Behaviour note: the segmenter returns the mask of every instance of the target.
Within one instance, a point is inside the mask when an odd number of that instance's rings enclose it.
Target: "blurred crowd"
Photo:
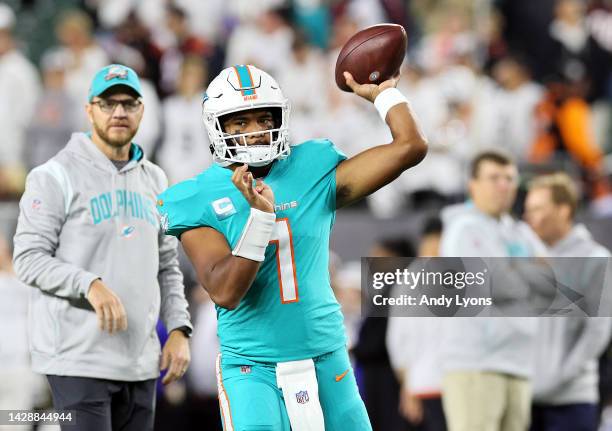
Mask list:
[[[89,83],[96,70],[114,61],[134,68],[141,77],[146,112],[135,140],[144,150],[146,157],[161,165],[172,184],[197,174],[212,163],[208,139],[201,120],[202,95],[210,78],[229,64],[254,64],[275,76],[292,106],[290,130],[294,144],[317,137],[328,137],[348,155],[390,140],[390,133],[367,102],[338,90],[332,77],[339,49],[358,29],[385,21],[405,25],[410,39],[399,87],[409,100],[429,141],[430,152],[422,163],[368,199],[367,210],[377,218],[402,217],[420,211],[435,211],[466,199],[469,164],[475,155],[491,148],[504,151],[515,160],[521,175],[514,212],[522,214],[526,181],[544,173],[566,171],[580,192],[580,211],[598,217],[612,216],[612,0],[217,0],[16,0],[0,2],[0,233],[10,239],[15,222],[13,208],[22,193],[27,172],[46,161],[65,145],[72,132],[89,129],[84,107]],[[168,387],[159,399],[159,428],[189,429],[202,421],[218,422],[214,364],[216,333],[215,308],[184,264],[194,322],[193,361],[185,381]],[[395,377],[384,345],[386,326],[371,329],[370,338],[379,344],[369,351],[358,338],[367,341],[359,311],[359,292],[347,286],[359,284],[354,271],[338,262],[337,296],[342,301],[355,355],[362,359],[362,390],[382,389],[396,398],[368,396],[380,401],[379,406],[368,405],[371,414],[421,423],[426,412],[436,411],[440,405],[425,409]],[[427,223],[418,250],[401,240],[381,242],[373,255],[437,256],[441,222]],[[1,319],[23,328],[12,316],[25,309],[26,299],[10,268],[10,254],[0,243],[0,288],[13,298]],[[23,373],[25,343],[12,351],[0,350],[19,373]],[[44,393],[44,386],[32,379],[33,393]],[[45,399],[24,400],[25,405],[45,405]],[[440,398],[438,388],[424,400]],[[434,323],[428,322],[427,330],[436,332]],[[425,351],[436,352],[437,346],[426,346]]]
[[[604,0],[542,0],[535,7],[530,1],[480,0],[367,0],[305,1],[267,0],[263,2],[240,0],[198,2],[189,0],[109,1],[16,1],[4,3],[0,15],[0,56],[2,141],[0,147],[0,196],[15,200],[22,190],[25,172],[45,161],[66,143],[70,132],[88,128],[83,106],[90,78],[104,64],[119,62],[133,67],[144,80],[145,118],[136,139],[149,159],[160,163],[173,183],[189,177],[211,164],[207,139],[200,120],[201,97],[210,77],[227,65],[253,63],[275,76],[292,104],[291,129],[293,143],[326,136],[349,155],[389,139],[389,133],[368,104],[337,89],[331,77],[339,49],[357,30],[376,23],[392,21],[406,26],[410,42],[400,87],[410,100],[432,147],[425,162],[369,201],[372,212],[379,217],[391,217],[422,204],[444,204],[461,198],[468,159],[479,151],[493,147],[506,150],[523,166],[526,173],[560,169],[570,171],[586,191],[585,196],[599,214],[612,213],[609,184],[612,116],[610,108],[612,39],[606,29],[612,20],[611,4]],[[23,33],[22,24],[37,36]]]

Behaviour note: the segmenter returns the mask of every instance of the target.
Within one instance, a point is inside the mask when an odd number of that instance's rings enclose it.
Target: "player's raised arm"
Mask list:
[[[246,164],[236,168],[232,175],[232,181],[251,205],[251,212],[237,245],[232,250],[223,234],[209,227],[201,227],[184,232],[181,237],[182,244],[197,273],[198,280],[207,291],[215,304],[230,310],[236,308],[252,284],[258,271],[275,224],[276,216],[274,212],[274,196],[272,190],[259,179],[253,187],[253,177]]]
[[[349,73],[345,72],[346,83],[354,93],[374,103],[379,113],[390,128],[393,139],[391,143],[377,146],[364,151],[338,165],[336,173],[337,193],[336,206],[340,208],[356,201],[372,193],[395,179],[403,172],[419,163],[425,156],[427,152],[427,141],[419,129],[406,100],[396,88],[398,78],[393,78],[378,85],[372,84],[357,84]]]

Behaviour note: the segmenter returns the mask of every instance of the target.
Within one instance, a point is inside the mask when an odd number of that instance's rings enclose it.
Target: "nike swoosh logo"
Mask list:
[[[335,381],[338,382],[342,380],[347,374],[349,370],[347,369],[344,373],[335,376]]]

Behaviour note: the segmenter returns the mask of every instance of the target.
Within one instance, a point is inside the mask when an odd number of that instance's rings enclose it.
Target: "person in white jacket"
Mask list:
[[[536,371],[534,375],[534,400],[532,426],[532,431],[596,431],[598,427],[598,358],[608,344],[612,322],[607,317],[550,317],[540,319],[536,347]],[[578,194],[575,185],[570,177],[562,173],[538,177],[530,183],[526,201],[525,219],[546,245],[550,257],[608,258],[611,252],[594,240],[584,225],[575,223],[574,217],[578,206]],[[599,259],[604,266],[608,261]],[[586,286],[587,290],[597,286]]]
[[[14,11],[4,2],[0,2],[0,129],[2,133],[0,137],[0,194],[17,196],[23,191],[23,182],[25,175],[25,165],[24,154],[26,129],[32,119],[37,101],[41,93],[40,81],[35,67],[17,47],[13,34],[13,29],[16,22]]]
[[[444,409],[449,431],[526,431],[530,417],[532,360],[538,321],[530,318],[466,317],[453,319],[455,323],[448,326],[442,346],[441,361],[444,372],[442,384]],[[441,257],[527,257],[545,254],[544,247],[527,225],[512,218],[509,213],[515,199],[518,182],[517,168],[510,158],[502,153],[490,151],[478,154],[472,163],[469,184],[471,202],[447,208],[442,214],[444,228],[441,241]]]
[[[47,376],[52,391],[55,410],[75,410],[76,423],[69,427],[75,430],[153,430],[156,380],[161,369],[169,368],[163,382],[168,383],[183,376],[189,363],[188,338],[191,328],[182,275],[178,266],[177,240],[164,234],[155,210],[156,196],[167,187],[167,180],[162,170],[145,158],[141,147],[132,142],[143,114],[142,92],[136,72],[124,65],[108,65],[96,73],[90,88],[86,110],[93,130],[89,134],[74,133],[65,148],[46,163],[34,169],[27,177],[14,242],[13,260],[16,274],[22,282],[30,286],[30,347],[33,371]],[[161,316],[170,335],[162,350],[156,331],[156,324]]]

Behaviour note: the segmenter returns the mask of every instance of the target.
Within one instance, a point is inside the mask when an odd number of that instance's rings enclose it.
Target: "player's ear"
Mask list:
[[[144,104],[141,104],[140,110],[138,114],[138,127],[139,127],[143,117],[144,113],[144,111],[146,108]]]
[[[477,182],[475,178],[470,178],[468,182],[468,194],[473,198],[477,184]]]
[[[571,220],[572,219],[571,212],[571,207],[566,204],[562,204],[557,206],[558,210],[563,218],[567,220]]]
[[[91,124],[93,124],[93,111],[92,113],[93,105],[90,103],[89,103],[85,105],[85,108],[88,119]]]

